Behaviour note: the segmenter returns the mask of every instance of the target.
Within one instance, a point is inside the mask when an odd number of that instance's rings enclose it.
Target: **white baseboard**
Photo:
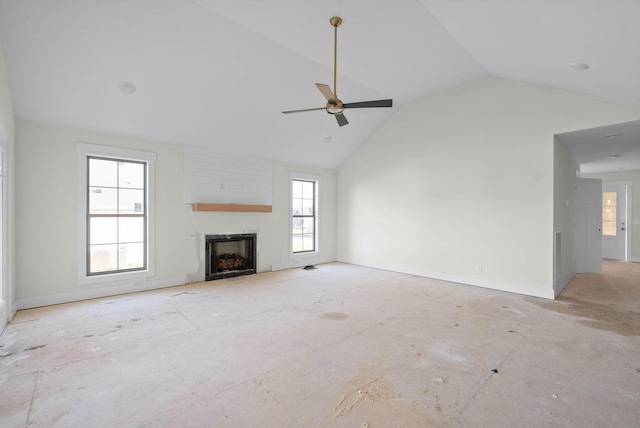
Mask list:
[[[635,262],[636,262],[640,263],[640,258],[636,257],[630,257],[628,261]]]
[[[1,300],[0,303],[0,333],[3,331],[8,322],[10,318],[9,310],[9,306],[5,300]]]
[[[329,263],[338,261],[336,257],[321,257],[305,256],[301,256],[296,258],[295,257],[290,260],[283,260],[278,264],[271,265],[271,270],[276,271],[296,268],[301,267],[308,265],[313,265],[318,264]]]
[[[17,299],[17,309],[20,310],[84,300],[93,299],[144,291],[183,285],[185,284],[185,277],[175,277],[172,278],[154,281],[147,281],[139,285],[128,284],[115,286],[94,288],[72,292]]]
[[[451,282],[508,292],[553,300],[555,297],[553,288],[546,289],[518,284],[506,283],[498,281],[463,276],[412,268],[389,265],[370,263],[360,260],[342,257],[338,256],[337,260],[341,262],[396,272],[441,280]]]

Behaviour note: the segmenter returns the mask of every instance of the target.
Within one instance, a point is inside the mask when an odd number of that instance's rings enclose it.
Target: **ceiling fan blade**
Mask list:
[[[281,113],[286,114],[295,113],[313,111],[322,110],[326,110],[326,108],[324,107],[320,107],[318,108],[300,109],[296,110],[284,111]]]
[[[335,116],[340,127],[347,125],[349,123],[344,114],[337,114],[333,115]]]
[[[316,83],[316,85],[326,99],[330,102],[334,102],[338,99],[336,97],[331,90],[331,89],[328,85],[324,84]]]
[[[363,108],[386,107],[392,107],[392,99],[387,99],[383,100],[378,100],[361,102],[351,103],[345,103],[343,108]]]

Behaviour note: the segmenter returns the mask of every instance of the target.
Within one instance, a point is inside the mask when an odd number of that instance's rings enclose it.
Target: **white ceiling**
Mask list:
[[[634,170],[640,170],[640,120],[566,133],[556,135],[557,139],[564,144],[580,164],[580,174],[586,174]]]
[[[489,76],[505,77],[640,104],[640,0],[325,0],[0,0],[0,36],[4,47],[15,113],[19,118],[153,140],[216,147],[223,151],[336,168],[368,137],[405,103]],[[283,115],[283,110],[324,106],[324,99],[313,83],[332,84],[333,30],[328,19],[337,14],[344,19],[338,31],[338,94],[345,103],[392,97],[395,108],[346,110],[350,125],[341,127],[323,111]],[[120,82],[132,82],[138,90],[128,96],[119,89]],[[588,71],[574,71],[568,64],[579,62],[591,65]]]

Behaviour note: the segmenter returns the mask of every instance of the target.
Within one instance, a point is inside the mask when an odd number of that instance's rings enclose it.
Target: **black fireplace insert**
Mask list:
[[[256,273],[257,266],[256,249],[256,240],[257,236],[254,232],[247,234],[213,235],[205,235],[206,281],[252,274]]]

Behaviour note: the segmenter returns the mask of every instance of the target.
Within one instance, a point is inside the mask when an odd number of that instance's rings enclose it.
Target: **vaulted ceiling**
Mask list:
[[[504,77],[640,104],[640,0],[320,0],[0,0],[0,35],[4,48],[15,112],[17,118],[178,144],[212,146],[226,152],[336,168],[405,103],[489,76]],[[313,83],[333,84],[333,29],[328,21],[334,14],[344,18],[338,32],[338,94],[344,103],[392,97],[394,108],[346,110],[350,125],[341,127],[323,110],[284,116],[282,110],[324,106],[324,99]],[[133,94],[121,89],[124,82],[132,84]],[[588,70],[576,70],[571,64],[588,64]]]

